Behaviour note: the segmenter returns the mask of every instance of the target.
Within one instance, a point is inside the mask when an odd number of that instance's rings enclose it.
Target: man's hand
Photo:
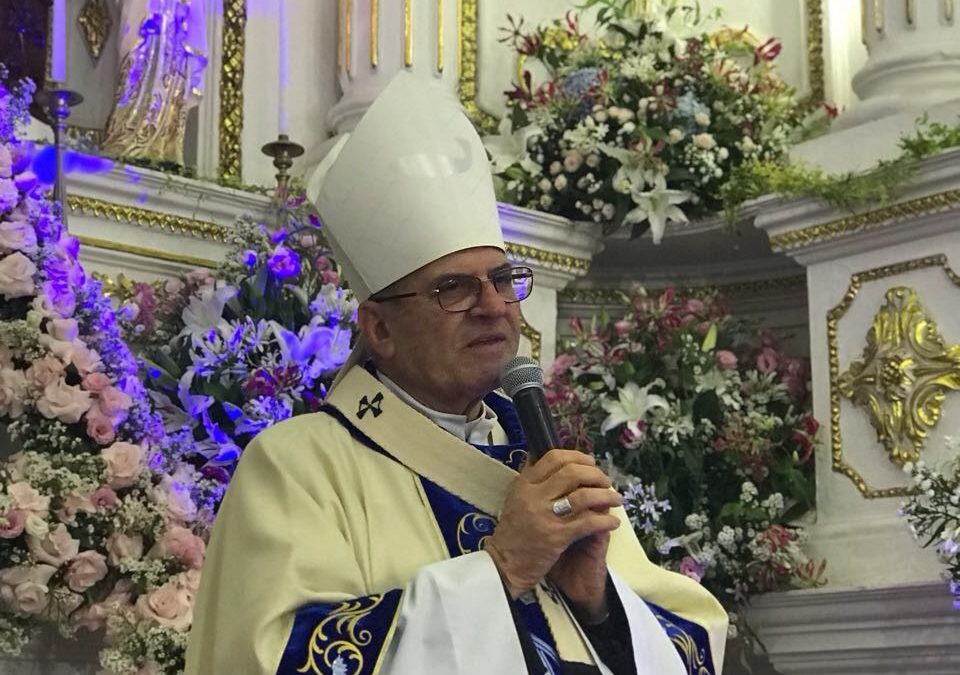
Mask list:
[[[611,489],[610,479],[597,467],[593,457],[574,450],[551,450],[533,465],[524,467],[513,484],[507,496],[494,533],[486,540],[485,549],[492,557],[511,596],[516,598],[533,588],[550,572],[550,578],[586,618],[606,611],[605,590],[606,578],[605,555],[610,532],[619,526],[619,518],[608,513],[609,509],[622,504],[622,497]],[[568,499],[571,511],[565,515],[557,515],[553,503],[564,498]]]

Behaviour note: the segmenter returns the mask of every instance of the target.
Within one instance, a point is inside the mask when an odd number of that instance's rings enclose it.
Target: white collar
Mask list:
[[[480,414],[474,419],[469,421],[465,415],[440,412],[428,407],[418,401],[385,375],[378,371],[377,376],[395,395],[417,411],[454,436],[469,443],[481,445],[489,445],[495,442],[504,442],[505,434],[499,424],[497,414],[482,400]]]

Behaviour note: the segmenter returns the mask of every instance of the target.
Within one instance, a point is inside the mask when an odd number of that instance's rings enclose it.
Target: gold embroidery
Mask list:
[[[703,649],[698,646],[694,638],[686,631],[658,612],[654,611],[655,616],[664,628],[673,644],[677,647],[681,654],[687,672],[691,675],[713,675],[706,664],[706,657]]]
[[[457,543],[460,554],[471,553],[482,549],[485,539],[493,533],[496,522],[494,518],[478,512],[474,512],[464,515],[460,520],[457,527]]]
[[[296,672],[320,675],[336,671],[339,675],[355,675],[363,670],[364,658],[361,649],[371,643],[373,636],[369,629],[357,630],[358,623],[373,612],[382,602],[384,596],[375,595],[365,598],[343,602],[316,625],[311,636],[307,651],[307,661]],[[341,638],[332,640],[328,630]],[[320,663],[325,667],[322,671]]]

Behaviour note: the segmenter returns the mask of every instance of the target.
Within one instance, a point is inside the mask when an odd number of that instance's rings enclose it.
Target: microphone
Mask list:
[[[543,371],[537,362],[528,357],[519,356],[512,359],[502,368],[500,381],[502,389],[513,399],[528,446],[528,457],[531,464],[536,462],[543,454],[552,449],[559,448],[560,444],[545,396],[543,382]]]

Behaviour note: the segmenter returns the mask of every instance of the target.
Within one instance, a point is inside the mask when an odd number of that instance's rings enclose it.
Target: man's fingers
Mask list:
[[[577,450],[555,449],[547,452],[534,465],[527,465],[523,470],[524,477],[531,483],[539,483],[543,482],[552,475],[566,466],[571,465],[579,465],[593,467],[597,465],[593,456]]]
[[[620,519],[613,515],[588,510],[588,511],[577,516],[569,521],[567,533],[571,541],[576,541],[592,535],[607,532],[611,532],[620,526]]]
[[[566,496],[581,488],[611,488],[611,480],[597,467],[571,463],[564,466],[550,476],[541,484],[543,492],[547,494],[548,498],[554,499]]]
[[[579,488],[565,496],[570,502],[572,509],[572,514],[578,514],[587,511],[602,511],[622,505],[623,499],[619,493],[610,489],[597,487]]]

